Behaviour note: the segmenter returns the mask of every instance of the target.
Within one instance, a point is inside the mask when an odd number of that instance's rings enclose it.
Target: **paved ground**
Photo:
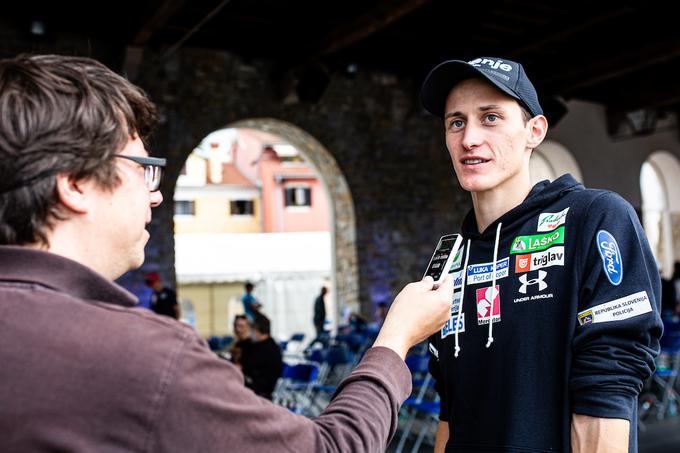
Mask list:
[[[639,433],[638,438],[639,453],[680,453],[680,415],[660,422],[649,423],[646,430]],[[419,450],[421,452],[432,452],[432,445],[423,444]],[[394,452],[398,438],[399,432],[397,438],[387,449],[388,453]],[[410,452],[413,444],[412,442],[407,442],[404,452]]]
[[[639,453],[680,453],[680,415],[676,417],[652,424],[649,424],[645,431],[639,433]]]

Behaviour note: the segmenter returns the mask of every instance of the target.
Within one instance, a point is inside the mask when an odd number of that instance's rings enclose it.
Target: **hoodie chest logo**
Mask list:
[[[520,236],[516,237],[513,241],[510,253],[512,254],[533,252],[544,250],[554,245],[564,245],[565,227],[562,226],[551,232],[543,234]]]
[[[554,230],[560,226],[565,224],[566,220],[567,213],[570,208],[567,208],[557,213],[541,213],[538,218],[537,231],[540,232],[546,232]]]
[[[488,282],[491,282],[493,277],[493,264],[491,261],[490,263],[486,263],[471,265],[468,266],[467,275],[467,285],[471,285]],[[508,276],[509,268],[509,256],[496,262],[496,278],[497,280]]]
[[[515,262],[515,273],[521,273],[553,266],[564,266],[564,246],[555,246],[545,251],[529,254],[516,255]]]
[[[500,308],[500,290],[499,285],[495,285],[495,291],[493,291],[491,287],[476,289],[477,315],[478,325],[485,325],[489,323],[489,319],[492,318],[494,323],[501,321]]]
[[[521,285],[518,291],[523,294],[526,294],[528,286],[533,285],[538,285],[538,292],[542,291],[548,287],[548,285],[544,280],[547,275],[547,272],[540,270],[542,271],[538,271],[538,277],[534,279],[529,279],[527,274],[522,274],[519,278]]]

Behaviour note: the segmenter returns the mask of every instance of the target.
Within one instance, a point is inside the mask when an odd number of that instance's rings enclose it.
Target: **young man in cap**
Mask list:
[[[617,194],[600,190],[587,190],[569,175],[531,186],[529,171],[530,154],[543,140],[549,128],[534,88],[520,63],[487,56],[469,61],[446,61],[433,69],[422,86],[421,99],[427,111],[443,120],[446,142],[460,186],[471,193],[473,206],[461,225],[465,241],[464,259],[451,270],[456,278],[451,321],[430,339],[431,368],[442,403],[435,451],[513,451],[636,451],[636,401],[643,382],[653,372],[662,326],[658,312],[660,289],[655,261],[633,208]]]
[[[0,61],[0,384],[0,452],[52,451],[265,452],[382,451],[397,426],[398,407],[410,393],[411,379],[403,359],[409,348],[440,328],[446,320],[453,288],[451,279],[435,292],[431,279],[409,285],[397,296],[379,337],[352,374],[344,380],[329,407],[312,421],[262,399],[244,387],[244,377],[234,365],[217,357],[190,327],[135,306],[135,297],[111,281],[144,262],[144,247],[149,237],[145,227],[151,220],[151,209],[162,202],[159,186],[164,159],[149,158],[142,138],[149,132],[156,116],[154,107],[140,89],[91,59],[60,56],[25,56]]]

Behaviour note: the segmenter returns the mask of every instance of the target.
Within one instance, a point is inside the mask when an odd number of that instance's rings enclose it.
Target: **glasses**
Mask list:
[[[141,157],[118,154],[114,154],[114,157],[118,157],[130,160],[140,165],[144,168],[144,178],[149,191],[153,192],[159,190],[162,177],[163,169],[166,164],[166,159],[162,158],[145,157]]]

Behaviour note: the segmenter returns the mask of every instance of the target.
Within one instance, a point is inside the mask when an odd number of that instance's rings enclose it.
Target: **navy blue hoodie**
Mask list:
[[[498,219],[480,234],[472,210],[463,222],[464,249],[450,270],[457,277],[451,318],[441,332],[430,338],[430,370],[441,398],[440,419],[449,423],[449,439],[446,451],[509,452],[570,451],[570,430],[572,413],[598,417],[630,420],[630,451],[636,451],[637,396],[645,380],[654,371],[654,357],[658,354],[662,323],[659,315],[660,281],[656,263],[634,209],[616,193],[586,189],[568,174],[551,183],[544,181],[535,185],[525,201]],[[467,274],[463,285],[462,269],[467,261]]]

